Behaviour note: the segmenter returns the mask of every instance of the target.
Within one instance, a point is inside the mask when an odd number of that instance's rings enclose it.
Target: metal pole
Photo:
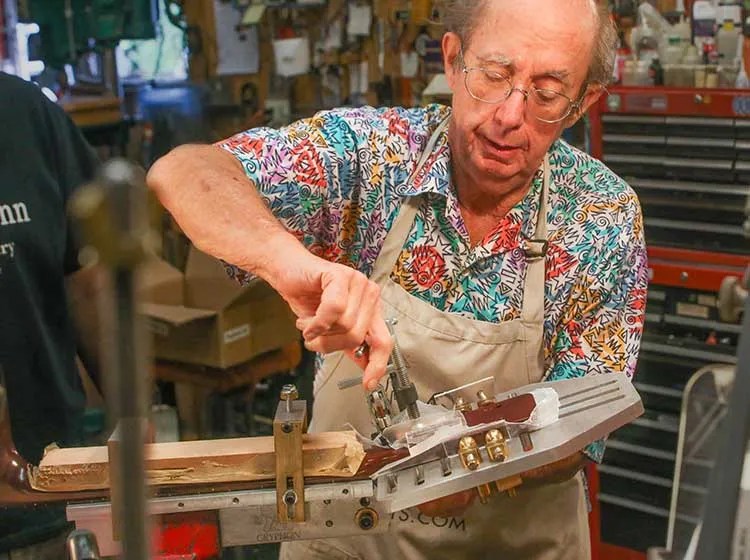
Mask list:
[[[79,189],[73,201],[72,212],[80,222],[87,240],[98,252],[99,260],[111,268],[114,287],[112,355],[112,376],[115,380],[112,401],[115,422],[119,428],[120,450],[118,459],[119,475],[113,482],[113,494],[119,497],[117,515],[112,516],[121,521],[119,529],[124,560],[145,560],[149,558],[150,546],[147,529],[144,442],[146,423],[146,365],[144,329],[139,328],[136,310],[135,272],[145,257],[145,248],[148,231],[147,210],[147,194],[142,170],[123,160],[113,159],[103,166],[96,184]]]
[[[748,439],[750,435],[750,407],[747,403],[750,399],[750,297],[745,302],[742,328],[738,343],[738,359],[734,383],[730,398],[728,411],[722,430],[722,437],[709,482],[708,495],[705,503],[701,530],[695,560],[730,560],[735,529],[739,495],[739,490]]]
[[[117,390],[115,396],[117,417],[119,421],[121,442],[120,465],[121,480],[114,482],[120,484],[123,560],[144,560],[150,556],[147,536],[144,446],[146,411],[145,403],[146,365],[137,327],[136,306],[135,271],[138,259],[132,259],[125,255],[119,255],[125,258],[115,258],[113,269],[117,340],[115,345]],[[146,229],[146,191],[142,175],[132,165],[120,160],[114,160],[102,168],[102,182],[111,201],[110,207],[117,238],[121,240],[121,247],[125,253],[136,247],[127,247],[132,243],[137,245],[137,237]]]

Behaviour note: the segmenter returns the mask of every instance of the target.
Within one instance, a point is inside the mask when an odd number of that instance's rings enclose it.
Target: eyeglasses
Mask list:
[[[501,104],[509,98],[514,91],[518,91],[525,97],[528,112],[537,120],[547,123],[557,123],[564,120],[580,107],[581,101],[576,101],[557,91],[539,88],[532,86],[528,91],[514,86],[509,77],[499,72],[480,67],[468,67],[463,63],[464,82],[467,91],[471,97],[479,101],[490,104]]]

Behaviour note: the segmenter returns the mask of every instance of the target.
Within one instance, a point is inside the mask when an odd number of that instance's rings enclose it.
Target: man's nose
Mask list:
[[[520,89],[515,88],[504,102],[498,105],[495,113],[495,117],[503,126],[511,129],[520,127],[523,123],[525,119],[526,107],[526,101],[527,93]]]

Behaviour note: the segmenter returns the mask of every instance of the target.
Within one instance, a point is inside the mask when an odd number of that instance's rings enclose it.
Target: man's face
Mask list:
[[[535,172],[548,149],[564,128],[572,123],[576,115],[556,124],[541,122],[532,115],[532,98],[525,102],[524,95],[515,90],[503,103],[491,104],[473,98],[466,89],[464,67],[479,67],[508,78],[514,87],[529,91],[533,87],[558,92],[574,100],[579,98],[588,71],[594,40],[596,21],[588,0],[526,0],[519,2],[504,0],[493,0],[488,3],[480,22],[466,45],[454,34],[448,33],[442,41],[448,81],[453,92],[453,113],[451,127],[451,148],[453,152],[453,162],[472,182],[484,185],[497,184],[499,189],[517,188]],[[583,109],[597,99],[598,93],[590,90],[584,99]],[[462,51],[464,64],[460,64]]]

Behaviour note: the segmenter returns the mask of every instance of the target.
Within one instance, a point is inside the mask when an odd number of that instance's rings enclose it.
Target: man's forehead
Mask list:
[[[477,53],[477,57],[482,64],[489,65],[498,65],[515,70],[519,66],[523,66],[525,62],[528,62],[528,57],[523,55],[512,56],[499,51],[487,51],[489,52]],[[553,64],[537,64],[538,67],[534,69],[534,74],[552,77],[564,81],[571,75],[569,69]]]
[[[493,39],[503,39],[536,37],[555,42],[566,42],[581,36],[595,33],[598,26],[599,15],[595,0],[526,0],[522,2],[503,0],[491,0],[485,4],[485,8],[472,35],[478,35]]]

